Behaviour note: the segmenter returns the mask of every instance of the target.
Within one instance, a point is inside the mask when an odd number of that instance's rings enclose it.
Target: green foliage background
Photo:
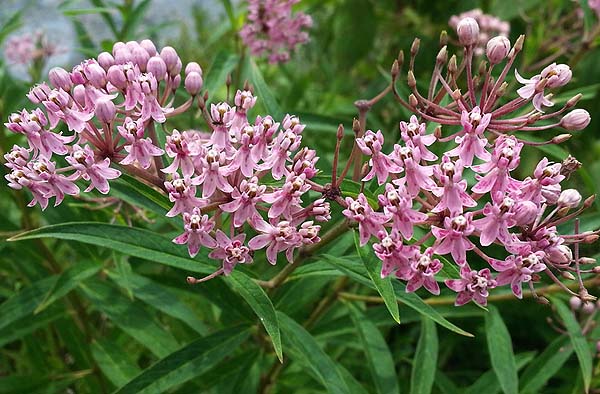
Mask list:
[[[381,279],[369,253],[355,249],[352,231],[312,256],[277,289],[264,291],[252,278],[271,279],[286,263],[271,267],[259,253],[253,266],[239,267],[231,278],[220,278],[192,287],[184,281],[189,272],[211,273],[217,265],[202,253],[192,261],[184,248],[169,242],[181,230],[179,221],[163,217],[170,205],[164,196],[132,178],[123,177],[112,185],[111,195],[121,201],[106,209],[92,209],[94,202],[71,199],[44,212],[26,208],[29,196],[2,186],[0,194],[0,393],[298,393],[557,393],[582,393],[586,386],[600,391],[595,343],[600,337],[598,329],[586,338],[581,335],[579,322],[560,295],[552,299],[553,307],[502,295],[486,310],[470,305],[455,309],[450,292],[432,302],[426,293],[406,294],[402,284]],[[303,0],[297,7],[315,18],[310,40],[286,65],[272,66],[244,54],[236,32],[243,23],[246,11],[224,0],[212,5],[223,9],[222,18],[210,21],[199,8],[189,10],[195,21],[193,29],[182,27],[179,38],[168,43],[177,49],[184,62],[197,61],[205,70],[205,86],[211,93],[211,100],[224,99],[226,75],[231,74],[236,87],[250,80],[260,101],[256,113],[295,113],[308,125],[303,140],[321,154],[320,169],[330,175],[337,127],[341,122],[350,134],[356,99],[373,97],[389,83],[389,68],[400,49],[408,50],[415,35],[421,38],[416,80],[426,86],[439,45],[439,34],[452,14],[478,7],[512,23],[511,40],[526,32],[527,39],[519,70],[540,60],[540,46],[553,33],[547,27],[577,7],[572,1],[445,1]],[[593,45],[574,68],[574,79],[555,100],[564,101],[581,91],[585,97],[581,103],[592,115],[592,124],[561,147],[527,151],[522,164],[524,174],[544,155],[558,161],[570,152],[585,165],[570,181],[586,195],[596,194],[600,178],[600,147],[597,92],[600,81],[599,50]],[[77,29],[82,55],[91,56],[110,49],[114,40],[161,39],[161,26],[143,22],[150,0],[114,4],[110,1],[92,0],[93,8],[80,9],[77,2],[65,1],[61,8]],[[12,78],[2,59],[0,66],[0,119],[27,105],[25,96],[30,84]],[[397,136],[397,123],[410,115],[388,97],[369,113],[368,128]],[[79,17],[90,13],[107,25],[114,39],[96,43]],[[22,14],[0,22],[0,41],[18,27]],[[339,300],[340,291],[384,299],[387,303]],[[600,228],[600,216],[595,206],[582,218],[584,229]],[[2,153],[23,140],[3,129],[0,142]],[[191,128],[201,120],[193,113],[168,127]],[[598,22],[587,8],[584,14],[587,32]],[[595,245],[584,250],[591,257],[599,253]],[[564,335],[554,329],[557,320],[564,323]],[[347,138],[342,158],[349,153],[352,138]],[[7,239],[33,229],[13,242]],[[130,207],[143,207],[144,216]]]

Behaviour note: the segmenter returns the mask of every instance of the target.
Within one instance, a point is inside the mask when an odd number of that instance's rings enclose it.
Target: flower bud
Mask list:
[[[84,85],[76,85],[73,89],[72,95],[74,100],[82,107],[85,107],[86,103],[86,94],[85,90],[86,90]]]
[[[591,120],[590,114],[586,110],[582,109],[575,109],[563,117],[559,125],[569,131],[576,131],[581,130],[587,127]]]
[[[581,308],[582,304],[582,302],[580,298],[575,296],[572,296],[569,300],[569,304],[571,309],[574,311],[578,310]]]
[[[48,99],[48,95],[50,91],[49,87],[44,83],[37,85],[32,88],[31,89],[27,95],[28,99],[34,104],[38,104]]]
[[[594,312],[595,308],[595,304],[592,302],[588,301],[583,304],[581,310],[583,313],[588,315]]]
[[[98,56],[97,60],[99,65],[106,71],[108,71],[109,67],[115,64],[115,62],[114,58],[110,53],[106,52],[103,52],[98,55]]]
[[[124,64],[131,61],[132,59],[132,55],[128,48],[124,45],[124,46],[120,47],[115,51],[114,52],[114,56],[115,64]]]
[[[147,64],[150,57],[147,51],[138,44],[132,49],[134,50],[131,51],[133,63],[138,65],[138,66],[142,72],[145,72],[147,68]]]
[[[553,247],[548,248],[545,250],[546,256],[550,262],[561,265],[568,264],[572,261],[573,257],[571,249],[567,246],[563,244]]]
[[[123,48],[127,48],[126,47],[125,43],[121,42],[115,42],[113,45],[112,51],[112,55],[115,56],[117,51]]]
[[[458,24],[456,29],[461,45],[465,46],[469,46],[473,45],[477,43],[479,38],[479,26],[476,20],[470,17],[462,19]]]
[[[501,62],[507,56],[510,49],[510,42],[507,37],[502,36],[498,36],[489,40],[486,47],[486,54],[491,64],[497,64]]]
[[[167,71],[167,67],[163,59],[159,56],[155,55],[148,60],[147,67],[147,72],[151,73],[155,77],[157,81],[161,81],[165,78]]]
[[[152,41],[148,39],[145,39],[140,42],[140,46],[145,49],[150,57],[156,56],[157,52],[156,47]]]
[[[193,72],[196,72],[202,76],[203,75],[202,70],[199,64],[195,62],[190,62],[186,65],[185,69],[185,73],[186,77],[189,73]]]
[[[562,191],[558,199],[557,204],[562,207],[573,208],[577,207],[581,203],[582,197],[578,191],[574,189],[567,189]]]
[[[514,217],[516,224],[520,226],[527,225],[533,223],[539,212],[539,209],[536,204],[530,201],[521,201],[516,203],[513,209],[515,215]]]
[[[169,71],[174,67],[175,67],[178,61],[180,61],[179,57],[176,52],[175,49],[169,46],[165,46],[162,50],[161,49],[160,56],[164,61]]]
[[[116,113],[116,108],[112,100],[106,99],[101,99],[96,102],[95,109],[95,114],[98,119],[102,123],[106,123],[106,124],[110,123],[115,119]]]
[[[72,84],[69,73],[62,68],[58,67],[53,67],[49,72],[49,78],[50,82],[54,87],[58,89],[62,89],[67,92],[71,91]]]
[[[181,83],[181,75],[177,75],[172,78],[171,83],[172,90],[174,91],[178,88]]]
[[[90,63],[85,67],[84,71],[85,75],[88,80],[94,87],[101,88],[105,86],[107,81],[106,76],[106,72],[99,64],[95,63]]]
[[[107,73],[107,78],[110,83],[114,86],[119,89],[124,89],[127,85],[127,80],[125,75],[121,67],[117,65],[112,65],[109,69]]]
[[[184,84],[186,90],[190,95],[195,96],[199,93],[203,85],[202,76],[197,72],[193,71],[188,74],[185,79]]]
[[[566,108],[571,108],[575,106],[580,100],[583,96],[581,93],[579,93],[573,97],[567,101],[567,102],[565,105]]]

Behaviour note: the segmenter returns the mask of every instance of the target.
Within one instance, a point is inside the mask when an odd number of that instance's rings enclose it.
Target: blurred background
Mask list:
[[[569,181],[585,197],[598,193],[600,182],[600,101],[596,99],[600,82],[599,20],[591,2],[562,0],[488,1],[303,0],[293,7],[313,17],[309,43],[299,46],[287,63],[275,64],[249,55],[238,34],[246,19],[245,1],[213,0],[36,1],[0,0],[0,118],[6,120],[11,113],[30,106],[25,96],[31,86],[47,79],[47,71],[56,65],[69,69],[85,59],[111,49],[114,42],[150,38],[159,46],[170,45],[176,48],[184,63],[198,61],[206,75],[220,75],[209,83],[212,101],[225,98],[225,76],[231,74],[234,88],[241,88],[246,80],[256,80],[255,69],[265,79],[267,92],[284,112],[297,114],[307,126],[303,142],[320,152],[319,168],[330,174],[336,130],[340,122],[350,135],[352,120],[357,115],[354,100],[373,97],[388,85],[390,66],[400,50],[408,52],[415,36],[422,39],[415,69],[418,83],[427,86],[438,50],[441,30],[447,31],[451,44],[457,38],[450,24],[451,17],[477,8],[507,24],[510,41],[525,33],[525,49],[515,64],[522,76],[530,78],[551,62],[568,63],[573,69],[573,80],[553,97],[560,104],[579,93],[584,94],[579,106],[591,112],[592,124],[562,145],[526,150],[518,175],[527,175],[544,155],[557,162],[572,154],[584,165]],[[253,312],[220,278],[193,289],[184,282],[185,272],[87,244],[56,240],[6,241],[13,235],[45,225],[79,221],[107,222],[148,228],[169,237],[179,234],[179,226],[153,212],[132,206],[126,190],[117,188],[109,198],[70,199],[55,209],[26,208],[30,196],[2,185],[0,197],[0,393],[110,393],[125,385],[150,365],[193,340],[228,326],[255,323]],[[555,308],[507,297],[495,301],[511,336],[521,380],[521,393],[583,393],[579,362],[566,338]],[[314,393],[325,392],[294,358],[278,375],[277,383],[265,389],[264,378],[273,366],[274,353],[260,349],[265,336],[253,331],[253,337],[236,352],[215,364],[189,363],[187,369],[163,385],[150,385],[143,392],[202,393]],[[434,308],[454,323],[476,336],[470,339],[439,328],[439,352],[433,393],[499,393],[502,389],[491,368],[482,309],[471,305],[460,308],[442,302]],[[378,392],[356,341],[356,332],[346,309],[339,305],[330,309],[309,329],[319,345],[350,374],[354,392]],[[396,325],[381,305],[372,305],[364,312],[382,333],[392,353],[401,392],[408,392],[422,325],[416,312],[401,306],[402,324]],[[306,320],[316,305],[329,293],[333,282],[329,276],[307,275],[281,287],[272,297],[275,307],[299,321]],[[411,115],[388,96],[369,113],[367,128],[398,136],[398,123]],[[35,42],[42,55],[19,59],[14,44],[24,36]],[[571,311],[577,323],[595,325],[596,305],[584,309],[574,305]],[[582,231],[600,228],[598,202],[582,218]],[[2,127],[0,145],[2,155],[23,139]],[[197,113],[179,118],[175,128],[194,128],[200,121]],[[255,264],[246,271],[263,278],[273,277],[273,267]],[[586,340],[595,353],[600,331],[589,329]],[[584,254],[599,256],[597,245],[586,246]],[[600,392],[600,378],[594,377],[591,392]],[[348,154],[352,143],[348,137],[342,153]],[[517,86],[513,83],[508,89],[511,99]],[[260,96],[257,113],[265,113]],[[117,392],[142,392],[132,388]],[[597,286],[589,290],[598,296]]]

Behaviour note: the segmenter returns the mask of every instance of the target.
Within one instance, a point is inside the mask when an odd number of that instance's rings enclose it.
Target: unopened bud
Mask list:
[[[549,305],[550,303],[550,302],[546,297],[540,296],[541,297],[537,297],[536,300],[539,304],[545,305]]]
[[[591,244],[597,241],[599,237],[597,234],[591,234],[586,236],[585,236],[582,241],[582,242],[587,244]]]
[[[138,66],[142,72],[145,72],[147,68],[147,64],[150,57],[150,56],[146,50],[138,44],[137,43],[131,51],[133,63],[138,65]]]
[[[527,118],[527,122],[528,124],[532,124],[536,122],[541,118],[542,114],[543,113],[538,112],[535,112]]]
[[[436,139],[440,139],[442,136],[442,129],[441,125],[438,125],[435,129],[433,135],[434,135]]]
[[[590,196],[584,200],[584,208],[588,208],[591,207],[595,200],[596,195],[592,195]]]
[[[580,264],[585,265],[591,264],[595,264],[596,263],[596,259],[595,258],[587,257],[580,257],[579,260]]]
[[[559,144],[564,142],[570,139],[573,136],[570,134],[561,134],[552,138],[551,143],[555,144]]]
[[[486,73],[487,67],[487,62],[484,60],[482,60],[479,65],[478,72],[479,75],[482,76]]]
[[[439,64],[443,64],[446,63],[447,59],[448,59],[447,48],[446,46],[443,46],[438,53],[436,60]]]
[[[506,93],[507,92],[508,84],[507,82],[503,82],[500,86],[496,91],[496,95],[499,97],[503,97]]]
[[[595,308],[595,304],[593,302],[587,301],[582,305],[581,310],[584,314],[588,314],[588,315],[594,312]]]
[[[189,73],[185,76],[184,86],[187,92],[192,96],[196,96],[200,91],[203,85],[203,80],[201,74],[197,72],[193,71]]]
[[[559,197],[557,202],[558,206],[569,208],[574,208],[578,206],[581,202],[582,198],[581,194],[575,189],[567,189],[562,191]]]
[[[147,67],[147,71],[153,75],[158,82],[164,79],[167,73],[167,67],[162,57],[158,56],[152,56],[148,61]]]
[[[98,55],[97,60],[99,65],[107,72],[110,67],[111,66],[115,64],[115,62],[114,57],[108,52],[103,52]]]
[[[336,136],[338,140],[342,140],[344,135],[344,128],[343,124],[339,124],[337,131],[337,132]]]
[[[361,128],[360,123],[355,117],[353,120],[353,122],[352,127],[355,134],[357,134],[359,133]]]
[[[413,57],[418,53],[420,46],[420,40],[419,38],[415,38],[412,43],[410,51],[411,51],[411,56],[413,56]]]
[[[516,41],[513,47],[513,48],[516,52],[520,52],[522,50],[524,42],[525,37],[524,35],[520,35]]]
[[[407,74],[407,83],[410,88],[413,89],[416,87],[416,80],[413,72],[411,71],[413,70],[409,70]]]
[[[145,49],[150,57],[156,56],[157,52],[156,47],[152,41],[148,39],[145,39],[140,42],[140,46]]]
[[[513,208],[514,214],[514,219],[517,225],[521,226],[526,225],[533,223],[539,212],[539,209],[536,204],[530,201],[523,200],[515,204]]]
[[[179,57],[175,49],[169,46],[165,46],[161,51],[160,53],[160,57],[162,58],[166,65],[169,72],[176,67],[178,61],[180,61]]]
[[[231,73],[228,73],[227,75],[226,82],[226,86],[228,86],[228,87],[232,85],[233,81],[232,82],[232,77]]]
[[[576,131],[581,130],[587,127],[591,120],[590,114],[586,110],[582,109],[575,109],[563,117],[559,125],[569,131]]]
[[[366,177],[370,170],[370,167],[368,163],[366,162],[365,162],[362,167],[361,172],[361,179],[365,177]]]
[[[394,80],[398,77],[400,69],[398,60],[395,60],[391,68],[391,75],[393,80]]]
[[[186,65],[185,69],[185,73],[186,77],[189,73],[193,72],[196,72],[200,74],[202,77],[202,70],[199,64],[195,62],[190,62]]]
[[[456,55],[452,55],[449,61],[448,66],[448,72],[453,75],[454,74],[456,74],[458,69],[457,64],[457,60]]]
[[[58,67],[53,67],[49,72],[49,78],[50,82],[54,87],[58,89],[62,89],[67,92],[70,92],[72,86],[72,82],[70,76],[68,72],[62,68]]]
[[[402,66],[404,63],[404,51],[402,50],[400,50],[398,54],[397,61],[398,59],[399,66]]]
[[[418,100],[414,94],[410,94],[409,96],[409,100],[408,101],[410,106],[414,108],[416,108],[418,105]]]
[[[101,99],[96,102],[95,110],[95,114],[98,120],[102,123],[110,124],[115,118],[116,114],[116,108],[112,100],[106,99]]]
[[[593,273],[598,274],[600,274],[600,266],[597,266],[592,268]]]
[[[575,106],[580,100],[583,96],[581,93],[579,93],[573,97],[567,101],[567,102],[565,105],[566,108],[570,108]]]
[[[562,277],[569,280],[574,280],[577,278],[574,275],[567,271],[562,271],[561,274]]]
[[[575,296],[573,296],[569,299],[569,303],[571,310],[576,311],[580,309],[582,305],[582,302],[580,298]]]
[[[444,29],[440,34],[440,40],[439,38],[440,46],[446,46],[448,43],[448,35],[446,31]]]
[[[491,64],[497,64],[501,62],[505,59],[508,54],[510,50],[510,42],[507,37],[502,36],[498,36],[489,40],[486,47],[486,55],[489,60]]]
[[[454,100],[457,101],[462,97],[462,93],[461,93],[460,89],[457,89],[453,91],[451,95]]]
[[[477,22],[474,18],[469,17],[461,19],[456,28],[459,39],[461,45],[465,46],[469,46],[474,45],[478,42],[479,36],[479,26]]]
[[[570,209],[571,208],[565,207],[558,209],[557,214],[559,217],[563,217],[567,215],[569,213]]]

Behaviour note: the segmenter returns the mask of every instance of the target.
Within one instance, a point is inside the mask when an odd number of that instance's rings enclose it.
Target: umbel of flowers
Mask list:
[[[423,287],[433,294],[439,294],[440,289],[435,277],[445,264],[455,265],[458,278],[445,280],[446,286],[458,293],[455,304],[462,305],[472,300],[486,306],[489,290],[508,285],[516,297],[522,298],[522,286],[526,285],[535,295],[534,283],[544,274],[571,294],[587,301],[593,298],[583,286],[582,273],[599,272],[592,259],[579,256],[579,244],[595,242],[598,237],[597,232],[580,232],[576,221],[574,234],[560,234],[557,227],[574,219],[593,202],[593,196],[584,201],[578,190],[562,188],[561,183],[581,165],[572,156],[558,163],[542,158],[533,172],[523,179],[515,178],[524,145],[558,144],[569,138],[571,134],[561,134],[543,142],[531,142],[526,135],[556,128],[572,131],[584,129],[590,122],[590,115],[583,109],[571,110],[582,95],[575,96],[559,109],[546,112],[553,105],[551,89],[566,85],[571,78],[571,70],[566,64],[552,64],[527,80],[514,71],[522,86],[516,91],[517,97],[500,105],[500,99],[508,94],[506,78],[523,44],[523,35],[512,46],[505,36],[492,37],[485,45],[488,64],[484,64],[476,76],[472,71],[473,56],[480,36],[478,23],[472,18],[464,18],[457,24],[458,37],[464,49],[460,67],[455,54],[449,60],[446,46],[439,51],[428,91],[422,94],[417,87],[413,72],[419,43],[416,39],[412,47],[407,82],[412,92],[406,100],[395,89],[403,56],[392,66],[393,90],[397,101],[414,113],[409,122],[399,122],[400,141],[384,152],[384,134],[380,131],[367,131],[356,139],[357,148],[370,158],[362,182],[375,179],[382,187],[375,207],[362,193],[356,198],[346,197],[344,215],[358,224],[361,245],[365,245],[374,237],[373,250],[382,262],[381,277],[392,275],[407,282],[407,292]],[[564,285],[558,278],[578,279],[580,289],[575,293]],[[438,156],[432,152],[437,144],[452,144]],[[438,125],[432,133],[427,133],[429,121]],[[474,267],[475,254],[486,265]],[[446,256],[444,264],[437,256]]]
[[[200,95],[203,83],[202,68],[192,61],[184,67],[174,48],[165,47],[158,51],[150,40],[138,42],[116,43],[111,53],[105,52],[74,67],[70,72],[58,67],[49,72],[50,85],[43,83],[32,88],[27,97],[39,108],[11,114],[5,126],[11,131],[26,136],[28,147],[15,146],[5,157],[10,172],[6,177],[11,188],[28,190],[33,196],[30,206],[38,204],[45,209],[53,197],[55,206],[60,204],[66,195],[78,196],[83,186],[86,192],[96,189],[103,194],[109,193],[109,182],[126,172],[162,189],[174,204],[167,217],[182,215],[184,224],[183,233],[173,240],[179,244],[186,244],[192,258],[202,246],[211,250],[209,256],[223,262],[215,274],[229,274],[236,264],[252,263],[253,250],[266,248],[267,261],[275,265],[278,253],[284,252],[291,263],[295,249],[319,241],[319,222],[329,220],[329,204],[323,198],[309,203],[307,193],[312,187],[311,178],[316,175],[317,152],[300,146],[304,127],[297,116],[286,115],[280,122],[267,115],[249,119],[248,112],[258,100],[250,90],[237,91],[232,103],[223,102],[206,105],[207,95]],[[158,141],[156,125],[164,122],[191,109],[199,110],[211,132],[170,130],[163,147]],[[176,108],[172,105],[182,82],[188,99]],[[219,228],[223,214],[232,216],[227,227]],[[246,240],[247,228],[253,228],[257,235]],[[66,165],[60,166],[57,157],[64,157]]]

